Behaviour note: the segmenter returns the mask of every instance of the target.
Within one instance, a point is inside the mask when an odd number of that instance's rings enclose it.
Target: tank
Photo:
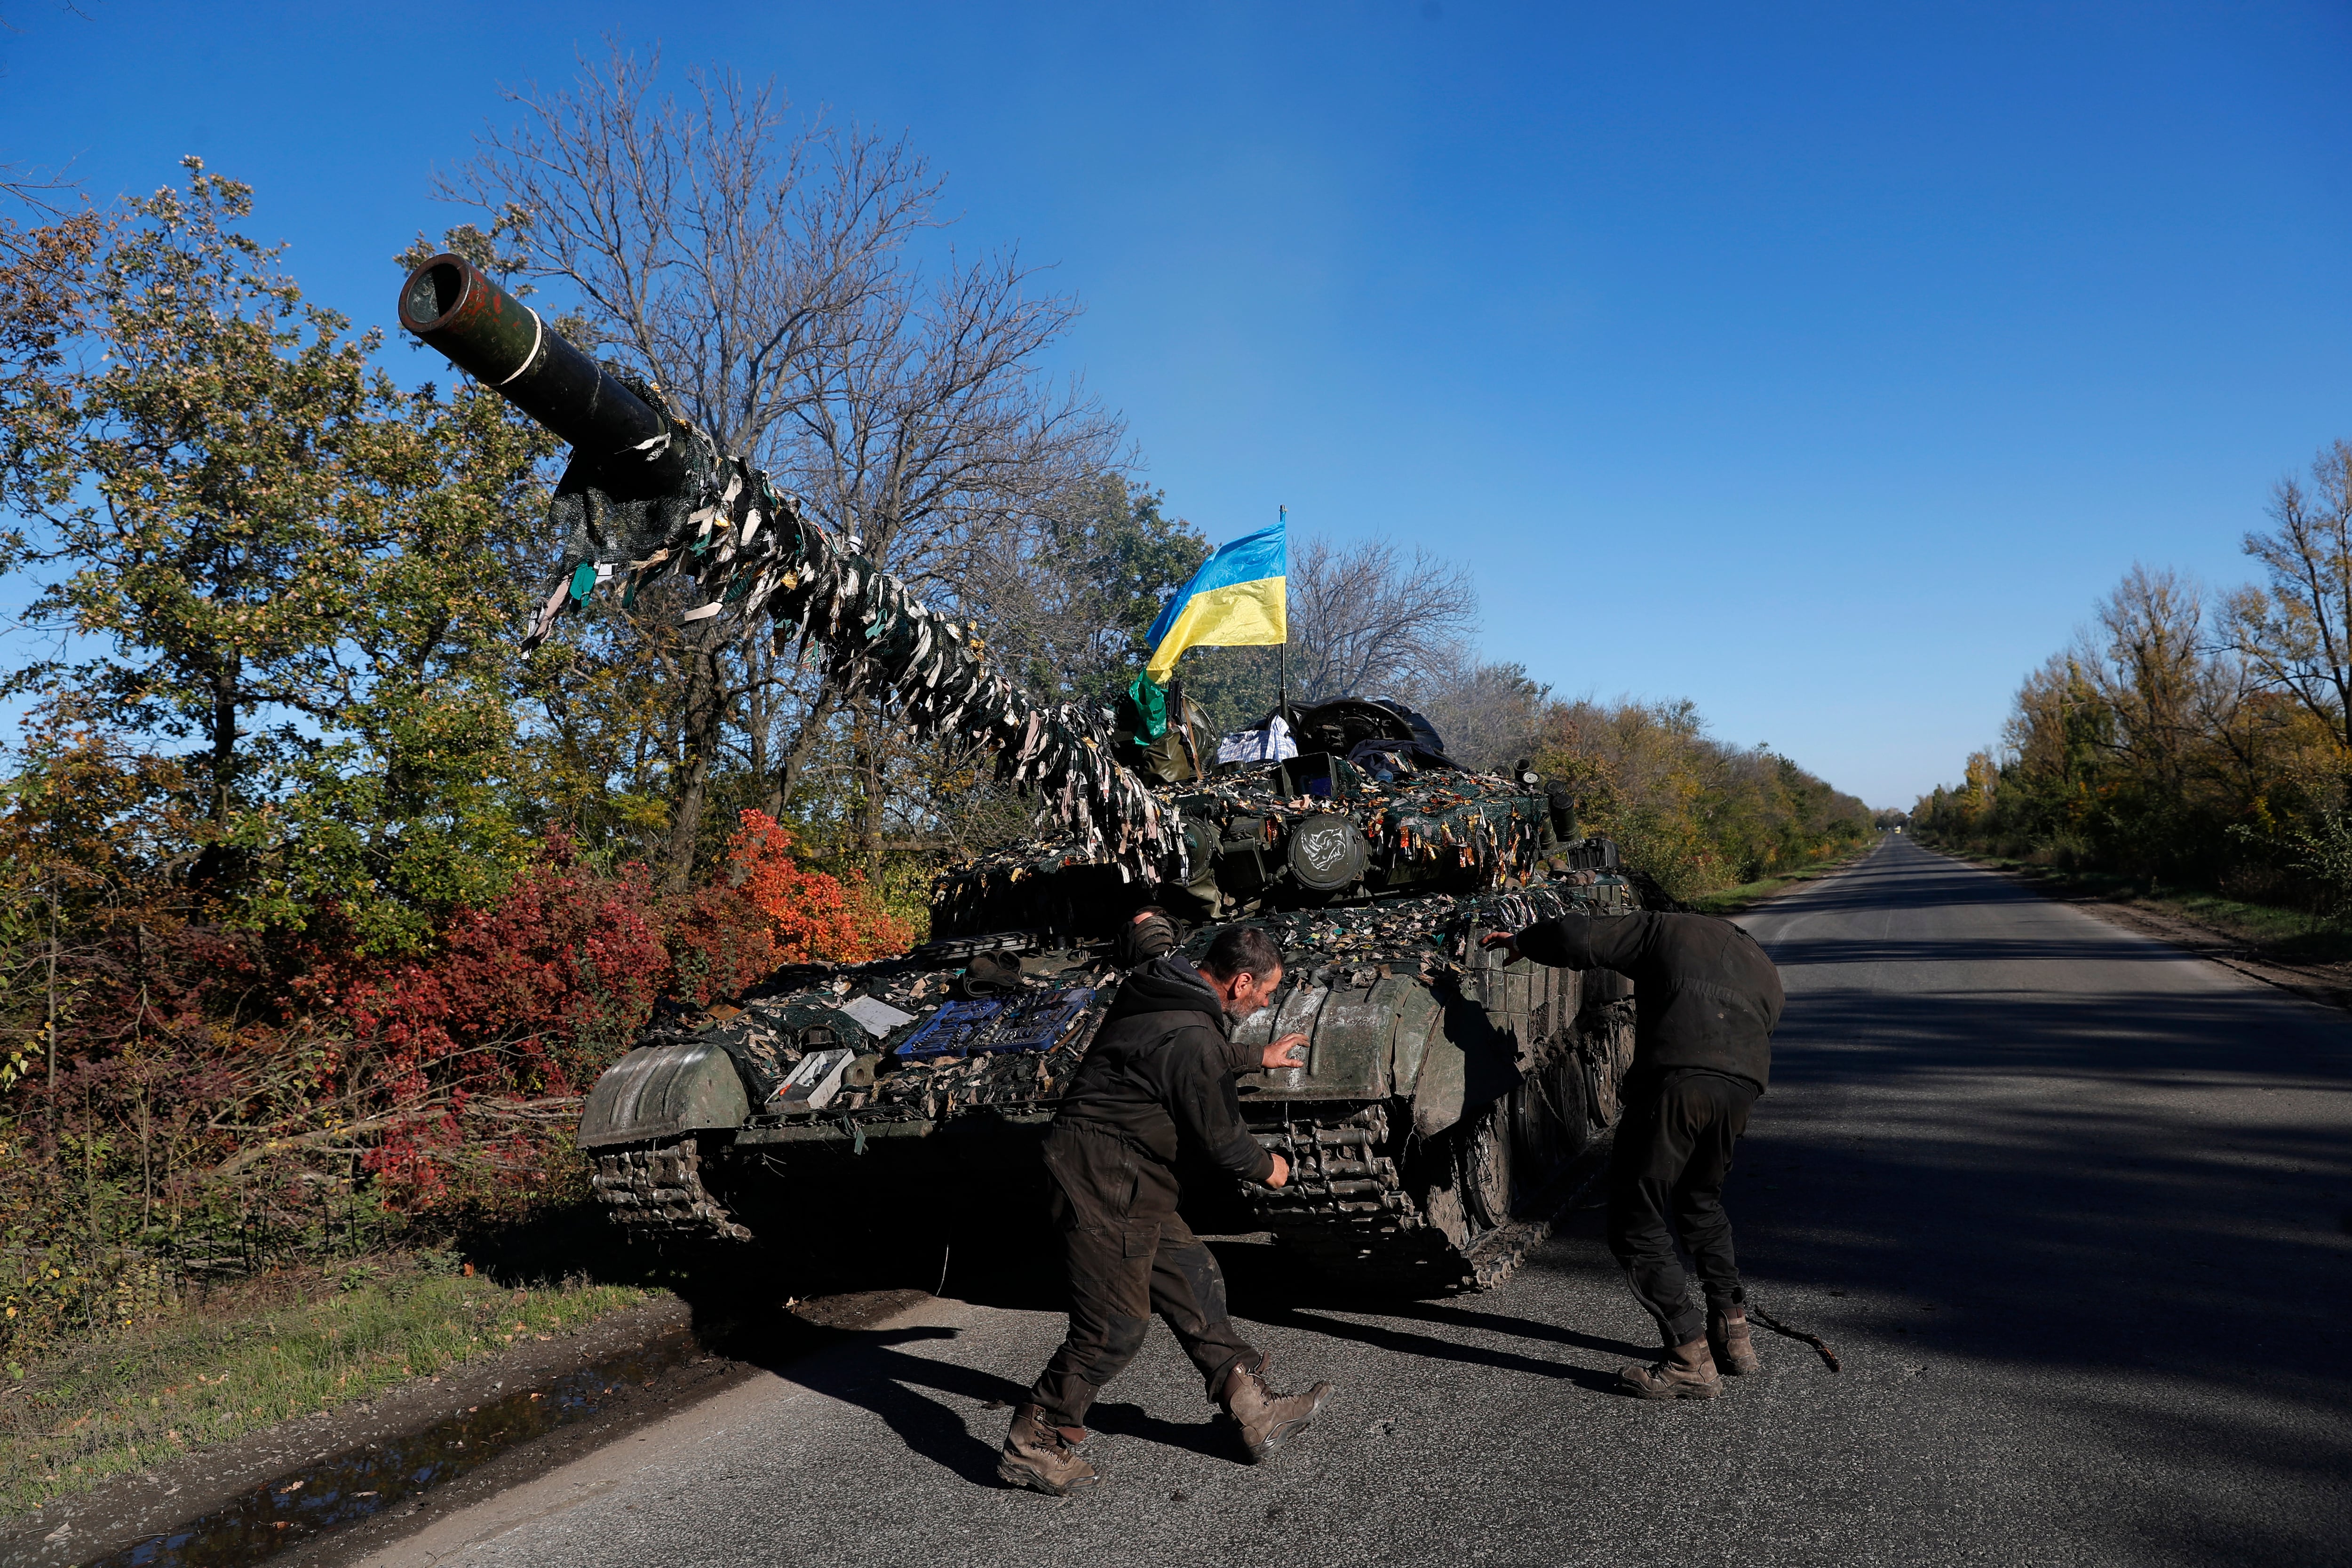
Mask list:
[[[930,940],[900,957],[856,966],[797,965],[707,1009],[668,1005],[590,1091],[578,1136],[608,1214],[635,1235],[673,1241],[804,1246],[844,1212],[1034,1199],[1037,1143],[1128,969],[1170,942],[1195,959],[1230,921],[1260,923],[1288,958],[1273,1005],[1236,1028],[1249,1044],[1301,1032],[1310,1042],[1299,1067],[1242,1075],[1239,1104],[1258,1142],[1289,1160],[1292,1179],[1279,1190],[1214,1175],[1188,1184],[1188,1210],[1203,1228],[1271,1232],[1318,1268],[1365,1287],[1422,1295],[1489,1287],[1506,1277],[1602,1156],[1633,1048],[1631,983],[1612,973],[1502,965],[1477,936],[1567,912],[1621,913],[1641,905],[1645,885],[1606,840],[1578,837],[1571,801],[1526,767],[1486,774],[1455,764],[1421,716],[1392,701],[1349,699],[1292,710],[1261,731],[1274,760],[1222,763],[1194,709],[1175,694],[1168,733],[1147,740],[1132,710],[1039,702],[989,667],[985,646],[817,523],[765,475],[722,453],[652,388],[594,364],[460,257],[442,256],[413,273],[400,295],[403,325],[574,446],[551,510],[564,555],[522,635],[536,642],[569,606],[668,575],[688,587],[686,620],[721,619],[723,634],[801,641],[845,689],[877,698],[910,731],[980,742],[1040,802],[1040,834],[940,873],[932,890]]]

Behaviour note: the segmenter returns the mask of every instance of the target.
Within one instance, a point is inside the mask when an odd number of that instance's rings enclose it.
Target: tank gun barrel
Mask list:
[[[397,306],[402,326],[570,445],[602,473],[616,479],[631,473],[628,458],[645,465],[628,482],[629,489],[651,493],[673,488],[682,477],[683,455],[670,445],[670,421],[466,258],[445,252],[418,266],[402,287]]]
[[[973,630],[921,604],[907,585],[812,518],[798,498],[669,407],[658,386],[630,386],[606,372],[462,257],[442,254],[417,268],[401,288],[401,324],[572,447],[574,455],[551,502],[550,520],[563,541],[556,567],[521,633],[526,649],[548,637],[559,618],[610,583],[627,605],[656,581],[684,602],[680,623],[723,625],[731,636],[770,626],[780,653],[794,638],[821,653],[835,691],[884,706],[916,736],[947,739],[994,757],[999,779],[1033,789],[1096,860],[1148,880],[1182,850],[1169,813],[1115,756],[1105,725],[1080,704],[1045,701],[992,664]]]

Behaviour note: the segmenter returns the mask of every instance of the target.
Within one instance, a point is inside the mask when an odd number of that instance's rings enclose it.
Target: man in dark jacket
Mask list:
[[[1280,1187],[1289,1177],[1286,1161],[1258,1146],[1239,1117],[1235,1072],[1295,1065],[1307,1037],[1290,1035],[1261,1049],[1234,1046],[1229,1024],[1263,1009],[1282,978],[1282,953],[1259,929],[1235,926],[1220,932],[1197,969],[1171,952],[1150,959],[1129,973],[1063,1100],[1044,1148],[1056,1225],[1063,1236],[1071,1303],[1067,1336],[1014,1415],[999,1467],[1002,1479],[1059,1496],[1096,1481],[1096,1471],[1075,1449],[1093,1399],[1138,1353],[1154,1310],[1166,1321],[1203,1377],[1208,1396],[1231,1416],[1253,1463],[1302,1430],[1332,1390],[1326,1382],[1295,1396],[1275,1395],[1263,1377],[1266,1358],[1243,1339],[1228,1319],[1224,1281],[1215,1258],[1179,1216],[1178,1150],[1186,1145],[1238,1178]]]
[[[1719,1200],[1737,1140],[1768,1081],[1771,1037],[1785,999],[1775,967],[1751,936],[1728,921],[1695,914],[1646,912],[1608,917],[1567,916],[1513,933],[1492,932],[1484,944],[1555,966],[1612,970],[1634,982],[1637,1039],[1610,1169],[1608,1240],[1636,1296],[1660,1327],[1665,1353],[1654,1366],[1628,1368],[1620,1375],[1628,1390],[1647,1398],[1712,1398],[1721,1390],[1717,1370],[1740,1375],[1758,1370],[1728,1222]],[[1698,1268],[1706,1302],[1704,1311],[1689,1300],[1688,1279],[1675,1251],[1676,1231]]]

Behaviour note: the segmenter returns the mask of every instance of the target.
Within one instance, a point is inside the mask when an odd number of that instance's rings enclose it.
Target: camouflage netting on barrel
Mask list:
[[[615,489],[612,462],[573,461],[558,489],[549,514],[565,539],[560,565],[525,630],[526,647],[542,641],[567,608],[584,604],[600,585],[617,583],[627,605],[656,577],[676,578],[692,587],[685,623],[722,618],[732,635],[750,636],[767,626],[780,652],[795,641],[822,653],[829,678],[845,697],[878,699],[913,734],[975,743],[995,757],[1000,780],[1033,788],[1087,855],[1127,876],[1148,875],[1173,846],[1165,812],[1139,779],[1115,759],[1107,720],[1077,704],[1041,704],[990,665],[982,638],[917,600],[903,584],[834,537],[764,473],[719,451],[708,434],[673,413],[656,387],[627,383],[669,422],[642,455],[684,476],[664,492],[634,500]]]

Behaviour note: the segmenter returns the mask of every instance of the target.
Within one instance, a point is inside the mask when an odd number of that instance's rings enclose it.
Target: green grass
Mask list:
[[[11,1514],[283,1420],[364,1399],[531,1337],[546,1339],[645,1299],[636,1288],[577,1282],[520,1289],[410,1263],[262,1280],[237,1293],[55,1352],[27,1369],[21,1384],[0,1394],[0,1514]]]

